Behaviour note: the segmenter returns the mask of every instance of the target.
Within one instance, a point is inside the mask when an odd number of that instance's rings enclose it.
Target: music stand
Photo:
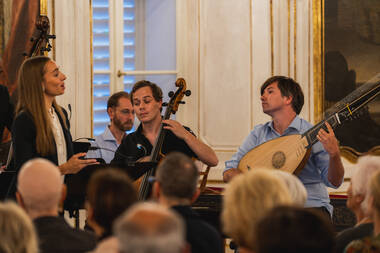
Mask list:
[[[89,148],[92,145],[88,142],[79,142],[75,141],[77,142],[73,142],[73,148],[74,154],[88,152]]]

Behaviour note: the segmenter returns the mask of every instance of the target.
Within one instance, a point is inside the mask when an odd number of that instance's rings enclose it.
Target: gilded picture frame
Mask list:
[[[314,118],[316,122],[321,120],[326,110],[380,71],[380,2],[369,0],[348,0],[344,1],[334,0],[313,0],[313,40],[314,46],[313,50],[314,98]],[[366,107],[362,117],[343,124],[340,128],[336,129],[335,133],[340,143],[342,156],[355,163],[358,157],[367,154],[380,155],[380,99],[378,98]]]

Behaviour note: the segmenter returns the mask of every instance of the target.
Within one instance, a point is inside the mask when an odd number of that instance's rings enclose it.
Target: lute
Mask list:
[[[353,120],[360,116],[360,111],[371,101],[380,94],[380,73],[351,93],[327,111],[324,119],[320,122],[302,134],[283,136],[269,141],[257,146],[245,154],[238,164],[238,169],[244,172],[251,169],[265,168],[268,169],[278,169],[297,174],[302,170],[308,159],[311,152],[312,145],[318,142],[317,135],[321,127],[327,131],[325,124],[327,121],[333,129],[342,124],[347,120]]]

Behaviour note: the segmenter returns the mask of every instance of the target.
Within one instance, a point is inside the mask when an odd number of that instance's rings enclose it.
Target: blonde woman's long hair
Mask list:
[[[35,229],[33,224],[30,218],[21,207],[16,204],[12,202],[6,202],[4,203],[0,203],[0,229],[1,233],[0,240],[0,252],[7,253],[38,253],[38,241]]]
[[[46,71],[45,65],[51,60],[49,57],[41,56],[30,58],[24,61],[20,68],[18,75],[18,101],[16,109],[16,115],[23,111],[27,112],[32,117],[36,130],[36,151],[43,156],[56,153],[56,150],[52,128],[51,120],[46,107],[42,85]],[[67,130],[66,118],[61,108],[54,98],[53,105],[63,120],[64,126]]]

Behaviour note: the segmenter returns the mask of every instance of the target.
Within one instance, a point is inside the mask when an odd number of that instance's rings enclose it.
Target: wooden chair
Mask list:
[[[220,194],[220,192],[211,188],[207,187],[208,175],[211,168],[210,166],[207,166],[205,170],[203,170],[201,169],[199,173],[200,175],[199,184],[200,194]]]

